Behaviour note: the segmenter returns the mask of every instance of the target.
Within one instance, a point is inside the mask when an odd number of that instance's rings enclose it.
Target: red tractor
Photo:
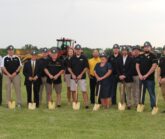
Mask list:
[[[71,39],[65,38],[60,38],[62,39],[57,39],[57,48],[59,48],[59,57],[62,56],[66,56],[67,54],[67,49],[70,48],[74,48],[74,46],[76,42],[76,41]]]

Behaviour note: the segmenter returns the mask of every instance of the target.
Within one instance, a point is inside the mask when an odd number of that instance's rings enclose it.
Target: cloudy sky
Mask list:
[[[41,47],[48,47],[55,46],[57,38],[65,37],[69,38],[74,39],[84,47],[97,48],[103,48],[112,47],[114,43],[123,44],[129,44],[131,45],[138,44],[142,45],[145,40],[149,41],[155,46],[163,46],[165,43],[165,0],[0,0],[0,47],[5,47],[10,44],[12,44],[16,47],[21,47],[26,44],[32,44]]]

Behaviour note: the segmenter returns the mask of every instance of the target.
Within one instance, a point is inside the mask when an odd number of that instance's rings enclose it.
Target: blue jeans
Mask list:
[[[150,98],[150,104],[152,109],[155,105],[156,107],[156,103],[155,90],[155,81],[153,80],[145,80],[140,82],[143,84],[143,91],[142,104],[144,104],[145,98],[146,88],[148,90]]]

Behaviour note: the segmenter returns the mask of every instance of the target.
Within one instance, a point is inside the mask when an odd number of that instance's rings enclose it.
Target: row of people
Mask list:
[[[67,93],[68,103],[71,103],[72,101],[76,101],[76,82],[77,82],[82,92],[85,108],[89,108],[89,107],[86,78],[86,71],[90,79],[90,101],[93,105],[95,102],[96,89],[98,84],[101,84],[100,95],[100,102],[104,107],[109,108],[111,103],[115,105],[117,101],[116,100],[117,86],[119,86],[119,91],[121,95],[121,99],[124,103],[126,100],[128,109],[132,108],[132,95],[134,99],[134,105],[137,106],[140,101],[140,84],[144,85],[143,91],[142,104],[144,104],[145,98],[145,93],[147,88],[150,96],[151,106],[152,109],[156,105],[155,88],[155,77],[154,73],[158,63],[156,56],[151,52],[151,44],[147,41],[144,45],[144,51],[141,55],[140,48],[139,46],[133,47],[132,56],[129,55],[129,51],[127,47],[122,47],[121,53],[119,45],[115,44],[113,47],[113,54],[108,58],[103,52],[100,56],[98,50],[93,50],[93,58],[88,60],[82,53],[81,45],[76,45],[74,50],[70,48],[68,51],[68,56],[64,61],[58,58],[58,51],[56,48],[52,48],[50,54],[48,54],[48,49],[44,48],[43,51],[43,58],[37,60],[37,51],[32,51],[32,59],[25,63],[23,69],[23,73],[25,77],[25,82],[27,94],[27,101],[28,103],[32,101],[31,99],[32,85],[33,83],[34,98],[38,108],[42,100],[42,93],[45,86],[46,90],[46,102],[50,101],[52,94],[52,89],[55,88],[56,94],[56,104],[59,108],[61,106],[61,102],[62,82],[61,76],[64,72],[64,78],[67,85]],[[14,55],[14,47],[12,46],[7,47],[8,55],[3,57],[2,61],[1,66],[4,76],[6,83],[6,96],[7,102],[11,100],[11,84],[13,84],[16,90],[17,105],[20,107],[22,103],[21,96],[21,82],[19,73],[22,66],[20,59]],[[165,62],[164,58],[160,58],[159,83],[164,84],[164,77],[165,71],[164,66]],[[124,82],[125,88],[125,94],[121,93],[121,87]],[[161,85],[162,91],[164,93],[164,85]]]

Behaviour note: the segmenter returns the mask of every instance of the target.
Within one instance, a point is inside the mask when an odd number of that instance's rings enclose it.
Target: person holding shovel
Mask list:
[[[159,63],[158,74],[158,79],[162,94],[164,101],[165,99],[165,45],[163,48],[163,54],[160,59]],[[164,113],[165,113],[165,109],[164,111],[161,112]]]
[[[22,67],[22,64],[19,57],[14,54],[15,52],[14,46],[10,45],[7,48],[7,55],[3,57],[2,61],[1,66],[4,76],[4,77],[6,84],[6,98],[7,104],[12,101],[11,94],[11,88],[12,83],[14,87],[16,92],[16,99],[17,107],[20,108],[22,104],[21,91],[21,78],[19,74]]]
[[[64,72],[64,67],[63,63],[58,57],[58,49],[56,47],[52,47],[50,51],[51,52],[50,55],[50,59],[48,61],[47,65],[46,65],[44,70],[47,76],[47,91],[49,100],[47,101],[53,101],[51,100],[52,98],[52,89],[54,88],[55,88],[56,94],[56,105],[57,107],[61,107],[61,99],[62,83],[61,76]],[[53,88],[52,87],[53,84]]]
[[[49,58],[48,55],[48,49],[46,47],[42,49],[42,58],[39,60],[41,65],[42,65],[41,69],[42,67],[41,72],[41,76],[42,84],[40,86],[39,97],[40,105],[42,103],[42,99],[43,95],[42,96],[44,89],[45,87],[45,92],[46,98],[45,96],[46,100],[46,103],[48,103],[47,100],[48,100],[48,96],[46,92],[46,86],[47,88],[46,83],[47,77],[44,71],[44,68],[47,63]]]
[[[39,60],[37,58],[37,52],[36,50],[32,50],[31,55],[31,59],[29,60],[24,64],[23,73],[25,77],[25,81],[24,83],[26,87],[27,95],[27,104],[32,103],[32,102],[36,103],[36,106],[38,109],[39,105],[39,93],[41,82],[41,66]],[[34,100],[31,99],[34,98]],[[33,89],[33,93],[32,92]],[[33,88],[32,87],[33,85]]]
[[[119,80],[117,74],[117,62],[120,57],[121,57],[120,50],[120,46],[118,44],[114,44],[113,47],[113,54],[111,55],[110,56],[108,60],[109,64],[110,62],[112,66],[112,81],[111,79],[112,85],[112,89],[110,90],[111,92],[112,101],[112,105],[116,105],[116,101],[117,97],[116,99],[117,89],[117,85]]]
[[[110,76],[112,73],[112,68],[110,64],[109,62],[108,64],[108,60],[107,57],[105,53],[104,53],[100,54],[100,56],[101,62],[96,64],[94,71],[95,76],[97,80],[97,82],[99,82],[101,86],[100,91],[100,96],[97,97],[100,97],[102,106],[105,108],[109,108],[111,103],[111,95],[110,93],[111,85],[109,84],[111,79]]]
[[[72,104],[71,103],[71,96],[70,85],[71,75],[69,71],[68,70],[69,63],[71,58],[74,54],[74,50],[72,48],[68,48],[67,52],[67,56],[65,60],[64,61],[65,72],[64,73],[64,80],[66,83],[67,89],[67,93],[68,105]]]
[[[95,91],[97,86],[97,82],[96,78],[94,74],[94,69],[97,63],[100,63],[101,59],[100,61],[99,53],[97,49],[94,49],[92,55],[94,56],[92,58],[88,60],[89,66],[89,73],[88,73],[90,81],[90,100],[91,104],[95,104]]]
[[[132,93],[134,100],[134,106],[137,107],[140,101],[140,86],[138,74],[136,68],[136,63],[138,58],[140,54],[140,46],[136,45],[138,46],[133,46],[132,51],[133,66],[133,80],[132,89]]]
[[[131,92],[133,79],[132,75],[133,77],[132,69],[133,71],[133,63],[132,59],[128,54],[129,51],[127,46],[123,46],[122,49],[122,56],[118,59],[117,66],[117,72],[119,80],[119,89],[121,96],[121,100],[124,105],[126,103],[127,100],[127,106],[128,110],[130,110],[132,105],[131,103],[131,99],[132,95]],[[126,96],[126,101],[125,100],[125,94]],[[125,87],[122,87],[123,86]],[[123,88],[125,89],[122,89]]]
[[[88,61],[86,57],[82,54],[82,50],[81,45],[77,44],[75,47],[75,56],[73,56],[70,60],[69,68],[68,69],[71,75],[71,83],[70,85],[73,97],[73,102],[77,102],[77,95],[76,90],[77,84],[80,86],[83,96],[85,107],[87,109],[89,108],[88,103],[88,98],[86,82],[86,73],[88,69],[89,65],[88,67]]]
[[[146,89],[148,90],[150,96],[150,100],[151,108],[152,110],[156,105],[155,88],[155,72],[158,62],[157,58],[156,57],[151,51],[152,45],[151,46],[150,42],[145,42],[144,45],[144,53],[140,55],[136,64],[136,69],[138,73],[138,74],[141,84],[143,84],[143,89],[142,104],[144,105]]]

